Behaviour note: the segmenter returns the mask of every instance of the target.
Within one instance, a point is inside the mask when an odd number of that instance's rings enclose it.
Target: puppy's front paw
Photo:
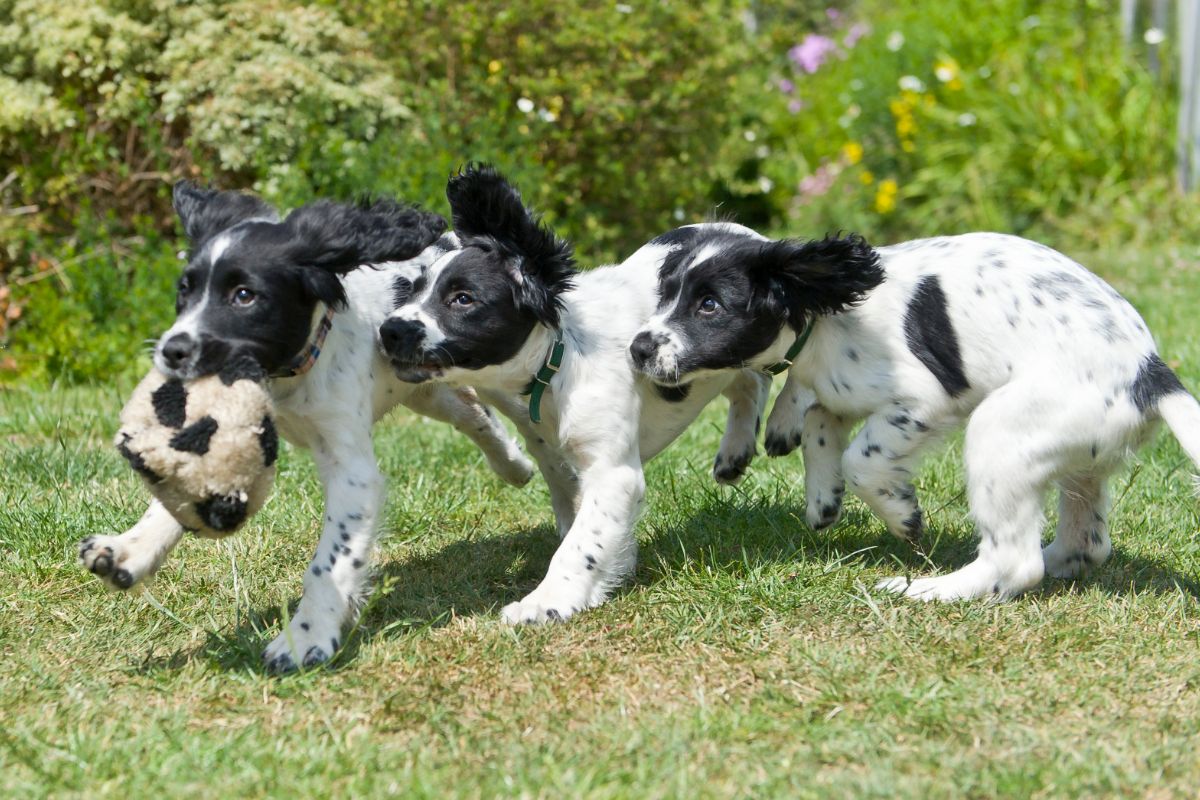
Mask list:
[[[748,450],[728,456],[722,452],[718,453],[713,468],[713,477],[719,483],[725,485],[733,485],[739,482],[744,475],[754,456],[754,450]]]
[[[504,607],[501,612],[501,619],[508,624],[539,624],[565,621],[580,611],[585,607],[584,600],[569,592],[552,593],[540,586],[520,601],[511,603]]]
[[[276,674],[285,674],[301,668],[315,667],[331,659],[340,646],[339,630],[337,626],[324,625],[293,619],[290,623],[288,629],[274,639],[265,650],[262,657],[264,665],[269,672]]]
[[[78,551],[78,561],[81,566],[98,577],[110,588],[118,590],[128,590],[145,577],[151,571],[136,562],[134,551],[125,544],[120,537],[108,535],[92,535],[79,542]]]
[[[764,449],[768,456],[775,457],[785,456],[800,446],[802,437],[799,429],[793,430],[775,430],[768,421],[768,425],[764,441]]]

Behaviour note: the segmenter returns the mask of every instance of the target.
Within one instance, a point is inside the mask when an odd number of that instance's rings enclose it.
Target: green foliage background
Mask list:
[[[104,0],[89,4],[0,0],[0,352],[0,379],[88,381],[138,369],[140,342],[167,324],[179,242],[169,207],[169,184],[186,175],[225,187],[254,189],[286,209],[313,197],[389,192],[443,211],[444,178],[467,159],[493,161],[510,173],[550,222],[575,241],[584,264],[617,259],[671,225],[719,214],[777,233],[810,237],[837,228],[860,231],[875,241],[982,228],[1024,233],[1067,248],[1192,236],[1200,229],[1194,203],[1175,194],[1171,176],[1175,105],[1169,41],[1160,47],[1163,75],[1150,74],[1142,45],[1127,49],[1118,38],[1116,12],[1100,0],[933,0],[917,3],[715,0],[612,3],[524,0],[313,0]],[[802,69],[787,53],[814,33],[834,44],[814,73]]]

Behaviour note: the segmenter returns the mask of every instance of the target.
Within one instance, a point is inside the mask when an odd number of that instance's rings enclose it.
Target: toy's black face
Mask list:
[[[683,384],[703,373],[761,364],[763,354],[785,334],[785,325],[797,333],[816,315],[837,313],[862,300],[867,292],[884,279],[876,252],[858,236],[838,237],[809,242],[764,240],[723,230],[696,228],[678,230],[660,238],[674,247],[660,269],[660,305],[656,314],[631,341],[630,354],[634,367],[662,385]]]
[[[177,285],[176,322],[160,339],[155,356],[156,367],[172,377],[191,379],[221,371],[227,364],[248,355],[269,374],[286,368],[308,342],[319,295],[338,294],[337,277],[295,264],[291,259],[289,238],[278,223],[250,221],[238,225],[212,238],[194,254]],[[328,284],[322,288],[313,285],[314,281]]]
[[[631,342],[630,352],[634,367],[664,386],[685,383],[700,373],[740,367],[776,342],[788,318],[771,285],[754,282],[745,267],[747,255],[760,249],[763,242],[740,235],[713,236],[673,252],[664,263],[660,276],[660,308]]]

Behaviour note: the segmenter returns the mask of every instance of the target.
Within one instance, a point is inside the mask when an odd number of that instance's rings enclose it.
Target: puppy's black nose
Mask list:
[[[162,344],[160,351],[163,359],[167,366],[174,369],[184,365],[191,357],[195,348],[195,343],[191,336],[185,333],[180,333],[174,335]]]
[[[382,347],[389,357],[402,360],[414,360],[425,337],[425,328],[423,323],[393,317],[385,321],[380,328],[380,335]]]
[[[648,361],[656,355],[659,347],[666,340],[662,335],[644,331],[638,334],[632,342],[629,349],[634,365],[639,368],[643,367]]]

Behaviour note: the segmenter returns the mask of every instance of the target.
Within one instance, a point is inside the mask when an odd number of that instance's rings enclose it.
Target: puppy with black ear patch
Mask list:
[[[804,242],[699,234],[663,278],[664,307],[635,339],[635,362],[647,376],[705,376],[751,365],[764,369],[783,363],[789,376],[767,422],[766,449],[772,456],[803,448],[809,524],[821,528],[838,520],[845,483],[900,537],[915,542],[924,527],[911,477],[920,456],[941,434],[967,419],[965,449],[969,505],[983,540],[974,562],[945,576],[912,580],[897,577],[880,582],[880,588],[927,600],[1011,597],[1038,585],[1044,576],[1074,577],[1103,562],[1112,549],[1107,528],[1108,477],[1163,419],[1194,461],[1200,462],[1200,407],[1157,354],[1152,337],[1136,311],[1110,285],[1067,257],[1040,244],[1001,234],[977,233],[915,241],[874,250],[856,236]],[[1042,548],[1043,495],[1055,485],[1061,493],[1055,541]],[[866,422],[848,445],[849,432],[858,420]]]
[[[481,447],[493,469],[506,481],[521,486],[532,476],[532,467],[510,435],[471,390],[434,385],[417,387],[397,380],[375,346],[376,331],[422,269],[456,244],[440,216],[385,199],[355,205],[320,201],[303,206],[282,220],[270,206],[250,195],[202,189],[184,181],[174,188],[174,204],[192,246],[178,286],[176,322],[159,338],[154,363],[182,393],[183,382],[249,363],[266,375],[279,433],[295,445],[311,449],[320,473],[326,504],[322,534],[304,580],[303,596],[286,629],[265,649],[264,658],[270,670],[283,671],[327,661],[339,648],[343,626],[353,619],[364,590],[382,501],[383,482],[372,450],[372,423],[398,404],[453,425]],[[79,551],[83,565],[115,588],[128,589],[154,573],[183,535],[183,528],[157,501],[134,527],[120,536],[92,536]]]
[[[562,541],[541,584],[525,598],[502,609],[503,618],[512,624],[557,621],[599,604],[634,570],[637,549],[633,529],[645,491],[642,465],[673,441],[711,400],[723,392],[730,398],[729,421],[714,470],[717,480],[733,482],[740,478],[754,454],[756,428],[769,384],[763,376],[732,370],[680,384],[672,376],[651,380],[632,369],[627,346],[658,305],[658,268],[678,245],[670,239],[652,241],[622,264],[576,273],[570,247],[537,221],[508,182],[492,168],[471,166],[449,181],[447,193],[462,249],[442,256],[415,283],[411,297],[380,329],[381,344],[400,378],[414,382],[439,381],[472,387],[517,422],[548,483]]]

